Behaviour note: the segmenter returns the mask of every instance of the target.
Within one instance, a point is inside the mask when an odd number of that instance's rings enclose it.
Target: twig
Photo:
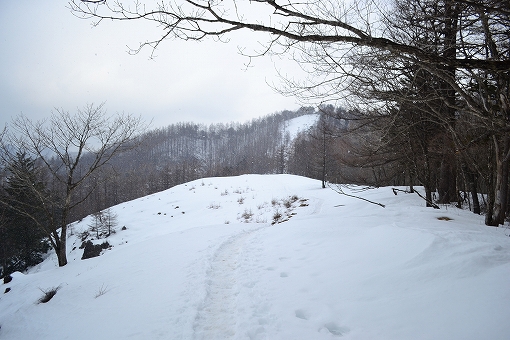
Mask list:
[[[337,184],[335,189],[330,183],[327,183],[329,188],[331,188],[331,189],[339,194],[354,198],[362,200],[372,204],[374,204],[382,207],[385,208],[385,205],[381,203],[375,202],[362,197],[357,196],[345,193],[342,189],[340,185]]]
[[[104,285],[104,282],[99,289],[95,296],[95,298],[97,298],[105,294],[109,291],[108,287]]]

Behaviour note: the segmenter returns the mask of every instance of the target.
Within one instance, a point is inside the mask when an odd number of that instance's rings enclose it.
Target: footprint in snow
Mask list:
[[[299,309],[297,310],[295,310],[295,315],[296,317],[304,320],[308,320],[309,317],[307,312],[303,310]]]
[[[323,328],[319,329],[319,332],[321,332],[324,328],[330,333],[335,336],[337,336],[339,337],[344,335],[348,333],[349,332],[349,328],[339,326],[337,323],[333,322],[329,322],[325,324]]]

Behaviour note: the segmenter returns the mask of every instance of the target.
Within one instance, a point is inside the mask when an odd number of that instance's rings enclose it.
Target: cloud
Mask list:
[[[71,111],[88,103],[107,102],[106,107],[110,112],[128,112],[142,115],[159,126],[185,120],[207,123],[233,121],[243,121],[285,109],[294,109],[298,106],[292,98],[285,98],[275,93],[267,86],[266,80],[273,81],[276,73],[270,58],[255,59],[255,67],[244,69],[248,59],[238,54],[237,45],[251,41],[255,47],[257,36],[253,35],[248,39],[235,35],[230,43],[167,41],[157,51],[155,60],[148,59],[152,51],[146,49],[134,56],[127,53],[129,46],[136,47],[139,42],[156,37],[159,32],[152,24],[136,23],[103,22],[99,27],[91,28],[90,22],[74,17],[62,2],[32,1],[3,2],[0,6],[0,41],[4,47],[0,60],[0,74],[2,81],[0,85],[0,121],[2,125],[21,112],[33,118],[48,116],[54,107],[61,107]]]

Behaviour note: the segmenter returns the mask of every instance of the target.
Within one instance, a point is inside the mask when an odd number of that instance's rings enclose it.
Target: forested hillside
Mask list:
[[[65,153],[56,148],[53,157],[41,155],[35,158],[30,154],[16,150],[16,157],[9,162],[5,161],[2,170],[2,204],[0,234],[0,256],[4,261],[3,268],[22,270],[41,258],[41,252],[48,250],[47,239],[56,252],[66,248],[66,231],[57,232],[62,226],[117,204],[158,192],[183,183],[206,177],[220,177],[247,174],[293,174],[321,180],[323,189],[331,183],[358,184],[368,186],[407,185],[412,193],[414,185],[425,185],[426,195],[422,204],[437,207],[438,189],[444,184],[456,188],[448,203],[454,203],[459,207],[467,207],[476,213],[485,212],[487,184],[472,174],[466,166],[458,166],[453,176],[445,178],[444,164],[439,156],[429,155],[427,167],[419,163],[424,159],[414,147],[429,135],[398,134],[393,136],[384,129],[379,130],[372,120],[355,111],[349,111],[329,105],[316,108],[304,107],[296,111],[284,111],[243,123],[214,124],[209,126],[187,122],[150,130],[122,142],[106,144],[111,150],[84,148],[80,156],[69,150]],[[434,152],[441,156],[446,147],[437,141]],[[14,227],[19,220],[26,221],[24,228]],[[388,138],[399,142],[389,143]]]
[[[341,147],[341,138],[347,131],[348,123],[345,110],[331,106],[317,108],[303,107],[295,111],[284,111],[272,114],[244,123],[235,122],[214,124],[208,126],[189,122],[182,122],[162,128],[153,129],[140,136],[134,143],[138,144],[136,148],[112,158],[109,166],[95,176],[88,179],[83,192],[78,193],[76,200],[86,199],[74,212],[74,219],[81,218],[91,213],[122,202],[167,189],[173,186],[203,177],[216,177],[246,174],[270,174],[287,173],[336,182],[353,183],[374,183],[373,169],[366,170],[343,164],[341,155],[348,150]],[[97,186],[89,197],[84,198],[90,186]]]
[[[314,145],[320,140],[313,138],[320,116],[326,116],[325,108],[304,107],[296,111],[284,111],[243,123],[236,122],[214,124],[209,126],[188,122],[177,123],[163,128],[149,129],[139,135],[133,135],[141,123],[129,117],[108,117],[101,105],[97,107],[90,105],[74,115],[62,111],[52,115],[50,122],[31,122],[21,115],[13,124],[12,134],[3,135],[2,146],[0,232],[0,257],[7,272],[27,269],[50,246],[61,255],[61,265],[65,265],[66,234],[65,225],[116,204],[164,190],[179,184],[205,177],[216,177],[251,174],[299,173],[307,177],[324,178],[323,155]],[[294,147],[296,139],[307,145],[307,151],[302,153]],[[327,107],[328,114],[336,115],[335,107]],[[19,221],[25,221],[23,228],[16,227]],[[17,132],[26,139],[17,139]]]
[[[78,219],[92,212],[129,200],[167,189],[178,184],[204,177],[228,176],[252,173],[261,174],[285,173],[291,171],[289,164],[297,163],[292,159],[299,156],[293,151],[292,142],[285,128],[287,122],[295,118],[310,115],[315,115],[310,119],[316,119],[317,115],[316,109],[307,106],[296,111],[284,111],[243,123],[236,122],[213,124],[208,126],[189,122],[176,123],[166,127],[153,129],[143,134],[134,143],[140,144],[134,149],[111,159],[111,165],[97,176],[90,179],[90,185],[99,184],[92,194],[75,212]],[[308,172],[311,177],[317,177]]]

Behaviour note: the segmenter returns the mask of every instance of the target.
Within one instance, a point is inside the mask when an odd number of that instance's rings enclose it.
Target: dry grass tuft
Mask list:
[[[440,216],[442,217],[437,217],[438,220],[447,221],[453,220],[453,219],[446,216]]]

